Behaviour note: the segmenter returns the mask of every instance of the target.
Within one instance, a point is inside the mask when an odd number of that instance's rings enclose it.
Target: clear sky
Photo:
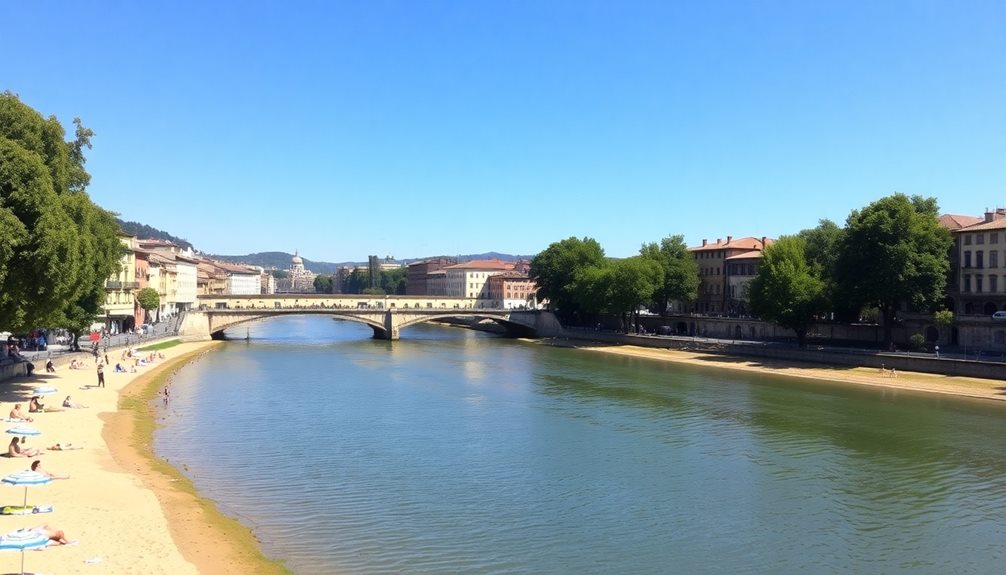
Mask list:
[[[842,224],[850,212],[895,191],[937,197],[944,213],[980,215],[987,207],[1006,206],[1006,3],[999,1],[678,1],[631,2],[551,1],[233,1],[0,2],[0,90],[10,90],[43,114],[57,116],[71,134],[74,116],[96,132],[88,159],[91,198],[107,209],[185,238],[205,252],[224,254],[297,250],[310,260],[361,261],[369,254],[406,258],[496,251],[530,255],[567,236],[593,236],[614,258],[634,255],[642,243],[681,233],[690,246],[729,235],[774,237],[814,226],[823,217]]]

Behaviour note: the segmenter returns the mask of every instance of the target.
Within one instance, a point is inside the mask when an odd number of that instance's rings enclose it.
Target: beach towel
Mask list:
[[[53,511],[53,505],[37,505],[35,506],[6,506],[0,507],[0,515],[27,515],[41,513],[48,513]]]

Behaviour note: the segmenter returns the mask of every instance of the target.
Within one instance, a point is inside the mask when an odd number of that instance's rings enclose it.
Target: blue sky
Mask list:
[[[325,261],[364,260],[368,254],[405,258],[497,251],[530,255],[567,236],[593,236],[614,258],[634,255],[642,243],[681,233],[690,245],[727,236],[777,236],[813,226],[823,217],[842,223],[851,211],[896,191],[937,197],[944,212],[979,215],[987,207],[1006,206],[1006,5],[1001,2],[747,2],[369,1],[347,2],[120,2],[45,1],[0,3],[5,56],[0,63],[0,87],[69,127],[76,116],[96,132],[88,159],[91,198],[109,210],[186,238],[205,252],[227,254],[282,250]]]

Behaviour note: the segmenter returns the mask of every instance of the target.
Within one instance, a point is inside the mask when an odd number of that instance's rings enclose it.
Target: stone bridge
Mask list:
[[[393,340],[399,339],[401,330],[411,325],[437,320],[454,319],[475,322],[490,320],[503,326],[508,335],[515,337],[547,336],[558,332],[561,327],[550,312],[492,307],[492,301],[455,298],[416,296],[355,296],[300,294],[233,296],[199,296],[197,309],[186,312],[179,329],[179,336],[184,341],[197,341],[223,338],[224,330],[249,322],[271,317],[293,315],[323,315],[338,319],[363,323],[371,327],[375,338]]]

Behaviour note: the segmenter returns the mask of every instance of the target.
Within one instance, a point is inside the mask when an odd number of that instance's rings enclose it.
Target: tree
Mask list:
[[[76,141],[63,141],[65,132],[55,117],[44,118],[8,91],[0,95],[0,248],[0,324],[13,330],[22,330],[40,326],[60,326],[76,330],[80,324],[94,322],[104,300],[104,282],[117,268],[122,251],[114,216],[92,203],[84,191],[90,177],[84,169],[83,149],[90,148],[91,132],[76,119]]]
[[[158,291],[150,287],[146,287],[138,291],[136,295],[136,300],[149,318],[151,310],[154,310],[158,308],[160,304],[160,297]]]
[[[950,232],[938,224],[938,206],[935,199],[897,193],[874,202],[861,210],[855,210],[849,215],[836,267],[837,296],[853,307],[876,306],[880,311],[883,321],[885,344],[892,345],[892,329],[899,304],[906,301],[915,309],[925,309],[942,301],[949,267],[949,251],[952,241]]]
[[[584,313],[577,295],[572,289],[578,273],[587,268],[601,265],[604,261],[604,251],[595,239],[589,238],[580,239],[572,237],[554,243],[533,258],[530,265],[530,274],[536,281],[538,288],[537,293],[539,300],[548,299],[551,307],[562,319],[569,320],[579,318]]]
[[[764,250],[762,262],[750,288],[750,303],[753,314],[760,319],[771,321],[784,328],[795,331],[798,345],[804,348],[807,333],[812,326],[816,316],[827,310],[826,286],[806,259],[806,242],[800,236],[784,236]]]
[[[650,258],[640,255],[616,261],[612,265],[611,284],[608,290],[609,298],[609,312],[621,314],[623,327],[627,330],[629,325],[628,316],[634,317],[637,328],[639,307],[651,301],[653,295],[662,285],[664,281],[664,273],[659,263]]]
[[[675,235],[663,238],[659,245],[655,243],[644,244],[640,250],[640,254],[658,263],[663,271],[663,280],[653,294],[653,300],[657,310],[661,315],[666,314],[668,302],[672,301],[689,302],[693,301],[698,297],[699,275],[698,265],[693,255],[689,252],[682,235]]]
[[[954,315],[952,311],[944,309],[934,312],[933,317],[933,321],[941,335],[942,336],[946,329],[952,325],[954,321]]]
[[[276,279],[287,279],[289,276],[289,271],[280,269],[274,269],[270,271],[271,275]]]
[[[797,235],[805,241],[806,259],[813,271],[825,284],[830,310],[839,316],[847,319],[851,316],[858,316],[860,310],[840,309],[835,309],[836,275],[837,258],[841,247],[844,234],[844,230],[828,219],[822,219],[815,228],[802,230]]]
[[[332,293],[333,281],[332,276],[321,275],[317,275],[314,279],[313,285],[317,293]]]

